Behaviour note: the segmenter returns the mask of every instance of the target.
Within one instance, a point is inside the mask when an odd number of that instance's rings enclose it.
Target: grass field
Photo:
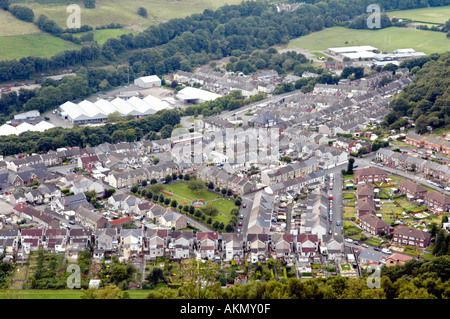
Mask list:
[[[290,49],[299,48],[306,49],[313,52],[326,50],[327,48],[334,47],[369,45],[373,46],[384,52],[388,52],[392,53],[393,50],[401,48],[413,48],[417,51],[424,52],[430,54],[435,52],[440,53],[450,50],[450,40],[446,37],[445,33],[432,31],[418,30],[410,28],[400,28],[394,27],[377,30],[359,30],[349,29],[342,27],[335,27],[313,33],[309,35],[291,40],[285,47],[279,47],[279,49]]]
[[[422,22],[427,23],[425,22],[436,24],[444,24],[450,17],[450,6],[446,6],[442,7],[435,7],[406,10],[395,11],[387,12],[387,15],[391,18],[395,17],[397,18],[410,19],[413,21]]]
[[[120,28],[116,29],[105,29],[89,31],[94,33],[94,40],[100,45],[104,44],[109,38],[119,37],[120,35],[125,34],[130,34],[128,33],[136,34],[137,32],[129,29],[124,28]],[[84,32],[82,33],[74,34],[74,36],[79,38],[80,37],[86,34],[88,32]]]
[[[39,33],[41,32],[34,24],[22,21],[16,18],[8,11],[0,10],[0,37],[7,36],[12,36]]]
[[[207,190],[199,192],[198,198],[202,200],[206,203],[205,207],[210,205],[224,213],[224,216],[217,215],[216,217],[219,221],[228,222],[228,216],[230,216],[231,210],[236,207],[233,200],[227,198],[223,198],[223,196],[212,192]],[[164,185],[164,190],[171,192],[174,196],[164,195],[164,196],[172,199],[176,199],[178,204],[182,204],[186,200],[188,205],[193,201],[197,200],[197,194],[188,189],[188,184],[184,182],[175,182],[177,183],[168,184]]]
[[[81,46],[44,33],[36,33],[34,34],[30,34],[18,36],[6,36],[0,37],[0,60],[14,59],[18,59],[29,56],[44,57],[49,57],[65,50],[79,49]]]
[[[92,9],[85,9],[81,4],[81,25],[97,26],[106,25],[112,23],[120,23],[126,25],[134,25],[138,27],[144,27],[154,23],[169,20],[173,18],[181,18],[196,13],[201,13],[205,9],[216,9],[225,4],[238,4],[242,0],[220,0],[218,1],[210,0],[130,0],[125,2],[117,0],[96,0],[96,8]],[[13,2],[32,8],[37,18],[40,14],[45,14],[63,28],[65,28],[68,15],[66,11],[66,0],[40,0],[36,1],[26,0],[17,0]],[[136,14],[139,7],[143,7],[147,9],[148,16],[146,19]]]
[[[6,290],[0,291],[0,299],[80,299],[82,294],[81,290],[75,289],[51,290],[45,290],[22,289],[18,290]],[[128,293],[131,299],[143,299],[148,295],[149,291],[145,290],[127,290]]]

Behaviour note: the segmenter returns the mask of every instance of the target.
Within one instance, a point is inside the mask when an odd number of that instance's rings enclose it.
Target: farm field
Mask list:
[[[428,23],[435,24],[444,24],[450,17],[450,6],[446,6],[442,7],[435,7],[415,9],[409,10],[405,10],[386,12],[390,18],[397,17],[395,18],[411,19],[412,21]]]
[[[432,31],[418,30],[411,28],[402,28],[394,27],[377,30],[361,30],[349,29],[342,27],[333,27],[322,31],[316,32],[309,35],[291,40],[287,45],[278,49],[291,49],[300,48],[312,51],[323,51],[331,47],[355,46],[364,45],[371,45],[384,52],[391,52],[396,49],[403,48],[413,48],[426,54],[447,52],[450,48],[450,39],[446,38],[445,33]]]
[[[181,18],[196,13],[201,13],[205,9],[216,9],[225,4],[237,4],[241,2],[240,0],[222,0],[218,1],[210,0],[132,0],[124,2],[117,0],[96,0],[96,8],[92,9],[85,9],[81,4],[81,25],[97,26],[106,25],[112,23],[118,23],[126,25],[133,25],[139,28],[143,28],[151,24],[166,21],[175,18]],[[66,0],[40,0],[36,1],[26,0],[15,0],[14,3],[19,3],[32,9],[37,17],[41,14],[45,14],[60,26],[65,28],[68,15],[66,11]],[[137,10],[140,6],[147,9],[148,16],[145,18],[137,15]]]
[[[7,36],[12,36],[29,34],[40,33],[41,31],[34,24],[27,22],[22,21],[13,16],[9,11],[0,10],[0,37]]]
[[[18,59],[29,56],[44,57],[49,57],[65,50],[72,50],[81,48],[81,46],[54,36],[44,33],[36,33],[32,34],[11,36],[4,36],[0,37],[0,60]]]

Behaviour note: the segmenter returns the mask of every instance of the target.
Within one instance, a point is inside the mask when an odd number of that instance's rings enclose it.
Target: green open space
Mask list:
[[[450,17],[450,6],[444,6],[440,7],[435,7],[423,8],[407,10],[403,10],[387,12],[387,15],[391,18],[396,18],[409,19],[413,21],[422,22],[433,24],[444,24]]]
[[[81,289],[63,289],[59,290],[43,289],[19,289],[17,290],[12,290],[4,291],[0,292],[0,299],[80,299],[82,295]],[[144,299],[148,295],[149,291],[145,290],[126,290],[131,299]]]
[[[96,41],[99,45],[103,45],[109,38],[115,38],[119,37],[124,34],[137,34],[137,32],[129,29],[123,28],[119,28],[115,29],[102,29],[89,31],[94,33],[94,41]],[[89,32],[81,32],[83,33],[74,34],[74,36],[79,38]]]
[[[412,28],[408,28],[392,27],[383,29],[371,30],[362,30],[350,29],[343,27],[334,27],[321,31],[312,33],[308,35],[291,40],[287,45],[279,48],[282,49],[290,49],[299,48],[306,49],[310,51],[323,51],[331,47],[338,47],[368,45],[374,46],[383,52],[388,52],[392,53],[394,49],[407,48],[413,48],[417,51],[423,52],[427,54],[445,52],[449,50],[450,42],[445,33],[441,32],[421,30],[416,30]]]
[[[80,49],[82,46],[45,33],[32,33],[34,34],[29,34],[13,36],[4,36],[0,37],[0,60],[20,59],[20,58],[29,56],[42,57],[49,57],[66,50]]]
[[[241,2],[240,0],[221,0],[217,1],[211,0],[134,0],[127,1],[112,0],[97,0],[95,9],[86,9],[80,2],[81,14],[81,25],[98,26],[103,26],[113,23],[117,23],[134,26],[136,30],[144,28],[152,24],[161,22],[176,18],[181,18],[196,13],[202,13],[204,9],[210,9],[214,10],[225,4],[237,4]],[[15,0],[15,2],[33,9],[36,17],[43,13],[62,27],[66,29],[66,22],[69,15],[66,10],[68,2],[60,0],[40,0],[36,1],[28,0]],[[144,7],[147,11],[147,17],[142,17],[137,14],[138,7]]]
[[[4,10],[0,10],[0,36],[12,36],[39,33],[41,32],[38,27],[33,24],[28,22],[22,21],[13,16],[10,12]]]

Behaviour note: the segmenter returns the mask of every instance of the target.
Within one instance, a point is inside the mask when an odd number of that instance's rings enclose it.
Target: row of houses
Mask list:
[[[261,172],[261,183],[267,186],[283,182],[315,172],[319,170],[319,161],[316,157],[312,157],[312,158],[302,161],[297,162],[271,169],[268,169]]]
[[[405,139],[405,143],[418,148],[422,148],[434,151],[443,153],[450,156],[450,141],[445,139],[440,139],[435,137],[431,135],[424,135],[418,134],[413,131],[411,131],[406,134]]]
[[[429,191],[423,187],[416,183],[408,180],[400,182],[397,185],[399,193],[406,195],[407,199],[411,201],[416,201],[419,203],[424,204],[431,210],[441,213],[450,211],[450,198],[443,193],[435,191]]]
[[[383,148],[376,151],[376,159],[381,162],[389,166],[418,172],[423,174],[427,176],[427,177],[439,179],[443,184],[449,185],[450,177],[450,167],[447,165],[442,165],[438,163],[402,153],[392,151],[388,149]]]

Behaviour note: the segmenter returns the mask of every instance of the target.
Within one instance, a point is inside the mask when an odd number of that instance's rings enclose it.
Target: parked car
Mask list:
[[[240,226],[242,226],[243,225],[242,221],[237,224]]]
[[[390,249],[386,248],[383,248],[382,251],[383,253],[390,254],[392,253]]]

